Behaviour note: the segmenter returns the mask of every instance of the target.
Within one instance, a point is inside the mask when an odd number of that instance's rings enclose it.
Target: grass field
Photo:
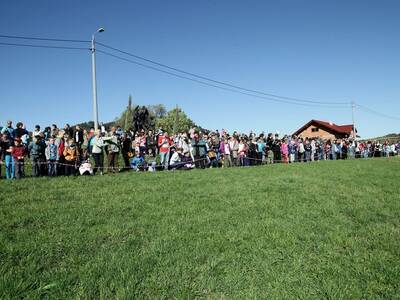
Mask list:
[[[139,174],[131,173],[92,177],[58,178],[42,178],[0,183],[0,298],[57,299],[171,299],[211,298],[216,299],[400,299],[400,158],[318,162],[309,164],[277,165],[250,168],[216,169]]]

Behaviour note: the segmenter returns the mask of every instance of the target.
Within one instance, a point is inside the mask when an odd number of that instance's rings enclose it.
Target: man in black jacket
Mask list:
[[[24,135],[29,133],[28,132],[27,130],[22,127],[24,127],[22,122],[18,122],[16,125],[16,129],[14,130],[14,134],[16,138],[20,138]]]
[[[79,125],[77,125],[73,134],[73,138],[75,143],[76,143],[79,153],[81,153],[81,147],[84,141],[83,132]]]

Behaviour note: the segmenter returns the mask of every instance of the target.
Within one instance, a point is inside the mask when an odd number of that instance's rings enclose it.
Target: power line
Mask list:
[[[47,48],[60,49],[79,50],[90,50],[90,48],[78,47],[61,46],[45,45],[24,44],[10,43],[6,43],[0,42],[0,45],[7,46],[17,46],[22,47],[41,48]]]
[[[135,61],[101,50],[97,49],[97,51],[106,55],[131,63],[150,69],[204,85],[240,94],[276,102],[308,106],[313,106],[326,107],[326,105],[348,106],[351,102],[326,102],[283,96],[246,88],[236,85],[199,75],[152,60],[146,58],[99,42],[97,44],[107,48],[132,57],[190,76],[218,84],[220,85],[213,84],[164,70]],[[64,42],[73,43],[89,43],[89,40],[49,38],[22,36],[6,35],[0,35],[0,38],[17,39],[44,41]],[[64,49],[69,50],[90,50],[90,48],[65,46],[28,44],[22,43],[8,43],[0,42],[0,45],[7,46],[27,47],[36,48]],[[357,103],[355,105],[364,111],[382,117],[395,120],[400,120],[400,118],[388,115],[371,109]],[[230,87],[230,88],[223,87],[218,85]],[[260,96],[258,95],[264,95],[269,97]]]
[[[371,109],[362,105],[356,103],[355,105],[364,111],[369,113],[377,115],[381,117],[396,120],[400,120],[400,118],[398,117],[391,116],[377,111]]]
[[[33,40],[48,41],[67,42],[74,42],[87,43],[91,42],[89,40],[85,40],[67,39],[62,39],[50,38],[32,37],[23,36],[5,35],[0,35],[0,38],[18,39]]]
[[[102,50],[96,49],[97,52],[107,55],[118,59],[124,61],[144,67],[150,69],[163,73],[194,82],[219,89],[228,91],[257,98],[282,103],[284,103],[312,107],[318,106],[321,107],[327,107],[319,104],[304,103],[294,102],[287,100],[279,99],[268,97],[253,94],[240,91],[234,89],[228,88],[213,84],[203,81],[174,73],[155,67],[151,66],[126,58],[107,52]],[[339,108],[337,107],[330,107],[333,108]]]
[[[152,60],[143,57],[111,46],[103,43],[97,42],[97,44],[107,48],[132,57],[175,71],[184,74],[204,80],[229,87],[247,92],[290,101],[286,103],[291,103],[295,102],[304,103],[326,105],[336,105],[341,106],[350,104],[350,102],[327,102],[304,99],[292,97],[288,97],[265,92],[246,88],[240,86],[225,82],[217,80],[180,69]],[[0,38],[19,39],[34,40],[45,41],[68,42],[74,42],[87,43],[91,41],[87,40],[67,39],[52,38],[32,37],[26,36],[4,35],[0,35]],[[22,44],[4,43],[0,43],[0,44],[5,45],[21,46],[43,48],[75,49],[87,49],[85,48],[74,47],[52,46],[47,46]]]
[[[178,72],[215,83],[244,91],[263,95],[271,97],[299,102],[314,104],[329,105],[348,105],[352,103],[348,102],[326,102],[303,99],[291,97],[282,96],[251,89],[246,88],[236,85],[224,82],[203,76],[199,75],[166,65],[159,62],[142,57],[129,52],[124,51],[114,47],[105,44],[103,43],[97,42],[95,43],[104,47],[118,52],[141,60],[172,70]]]

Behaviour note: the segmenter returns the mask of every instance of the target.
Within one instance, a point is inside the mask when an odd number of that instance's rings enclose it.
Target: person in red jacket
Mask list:
[[[12,157],[13,157],[15,165],[15,177],[16,179],[20,179],[24,177],[24,158],[26,154],[26,148],[22,145],[21,140],[20,138],[15,138],[14,141],[14,146],[10,149]]]
[[[164,135],[160,135],[158,139],[158,143],[160,158],[160,162],[164,169],[168,170],[169,160],[169,156],[170,148],[173,143],[169,136],[167,132],[165,132]]]

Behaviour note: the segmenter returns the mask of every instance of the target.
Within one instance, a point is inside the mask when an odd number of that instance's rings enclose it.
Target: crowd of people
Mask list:
[[[395,143],[372,141],[359,141],[349,138],[332,140],[312,139],[287,135],[280,137],[278,133],[244,134],[237,132],[229,133],[225,131],[201,132],[193,128],[186,132],[182,132],[171,135],[161,129],[144,131],[123,130],[119,125],[106,130],[103,126],[97,130],[92,129],[87,130],[77,126],[72,127],[67,124],[63,128],[59,128],[54,124],[42,130],[38,124],[31,133],[27,130],[22,122],[18,122],[14,129],[12,121],[8,121],[6,125],[1,128],[0,147],[1,162],[5,165],[5,178],[10,179],[19,179],[25,177],[25,164],[31,165],[33,176],[64,176],[111,173],[123,171],[151,171],[184,169],[250,166],[266,164],[281,163],[309,162],[323,160],[352,159],[374,157],[386,157],[400,154],[400,142]]]

